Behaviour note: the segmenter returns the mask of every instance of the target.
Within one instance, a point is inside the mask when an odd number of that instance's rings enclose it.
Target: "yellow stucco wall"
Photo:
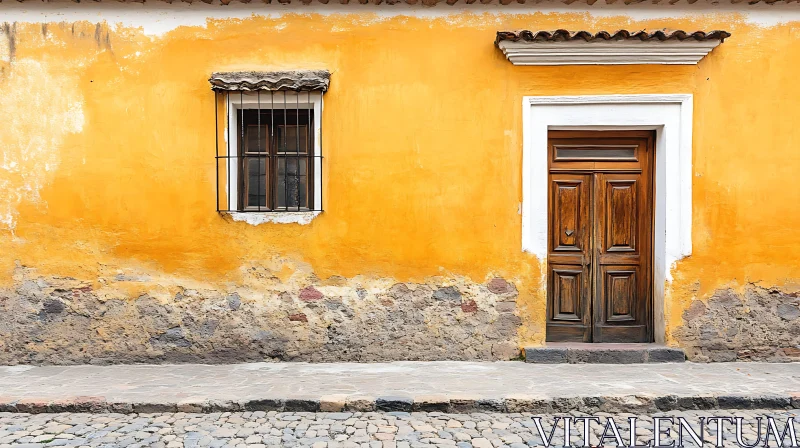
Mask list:
[[[513,281],[519,290],[520,344],[539,343],[544,339],[545,302],[539,260],[521,251],[521,97],[527,95],[686,93],[694,94],[693,193],[693,255],[673,267],[674,282],[667,287],[667,330],[681,325],[681,315],[694,298],[706,299],[717,289],[755,284],[795,292],[800,278],[800,193],[795,174],[800,172],[800,130],[793,119],[800,102],[800,85],[795,80],[800,63],[800,28],[795,21],[769,27],[752,24],[736,13],[703,14],[639,21],[624,15],[600,18],[584,12],[504,14],[499,6],[496,14],[461,12],[438,18],[402,16],[382,17],[366,12],[327,15],[290,13],[270,18],[210,19],[206,26],[186,26],[152,37],[133,27],[85,22],[7,24],[0,36],[0,112],[4,122],[0,140],[3,156],[0,171],[0,285],[11,288],[16,266],[32,267],[40,276],[69,277],[95,283],[101,272],[146,273],[151,280],[124,285],[130,294],[173,295],[177,282],[194,282],[223,287],[243,281],[243,268],[266,265],[286,278],[302,266],[321,278],[362,276],[415,282],[443,274],[481,282],[496,275]],[[213,97],[206,79],[213,70],[324,68],[333,72],[323,119],[325,212],[308,225],[267,224],[256,226],[226,220],[215,212]],[[733,35],[696,66],[615,66],[513,67],[492,44],[498,29],[666,29],[727,29]]]

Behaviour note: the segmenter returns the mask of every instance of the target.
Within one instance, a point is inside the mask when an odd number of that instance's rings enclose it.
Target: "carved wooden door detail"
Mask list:
[[[603,342],[650,342],[652,338],[652,261],[653,187],[652,181],[653,135],[648,132],[579,132],[551,131],[550,138],[548,277],[547,341]]]
[[[591,217],[589,213],[591,197],[591,176],[582,174],[554,174],[550,175],[550,194],[551,208],[549,242],[550,250],[548,261],[548,293],[550,304],[548,314],[550,324],[547,329],[548,336],[554,335],[557,340],[590,340],[591,313],[590,292],[592,287],[590,265],[592,255],[591,246]]]

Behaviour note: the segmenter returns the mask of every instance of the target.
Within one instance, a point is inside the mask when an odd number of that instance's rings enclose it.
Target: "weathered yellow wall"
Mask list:
[[[0,168],[0,284],[11,287],[16,265],[28,266],[44,277],[71,277],[93,283],[104,273],[144,274],[152,280],[122,285],[132,297],[145,293],[169,299],[182,281],[221,287],[242,282],[250,266],[268,266],[288,279],[296,269],[307,269],[321,278],[362,276],[415,282],[443,274],[481,282],[498,275],[513,281],[519,291],[520,345],[543,341],[545,303],[539,260],[521,251],[521,99],[523,95],[654,93],[694,93],[693,256],[676,264],[667,299],[668,333],[681,324],[683,312],[695,298],[705,299],[722,287],[742,288],[749,283],[794,292],[800,278],[800,195],[795,174],[800,172],[800,129],[792,118],[800,105],[800,84],[795,80],[800,64],[800,29],[796,22],[761,28],[732,13],[636,21],[623,16],[598,18],[582,13],[506,15],[460,13],[443,18],[381,17],[370,14],[288,14],[272,18],[210,20],[204,27],[181,27],[159,36],[145,36],[140,29],[91,23],[7,24],[0,36],[0,100],[2,164]],[[323,120],[325,212],[307,226],[279,224],[250,225],[226,220],[215,212],[213,96],[206,81],[212,70],[326,68],[333,72]],[[556,29],[727,29],[733,36],[696,66],[631,66],[513,67],[492,44],[498,29]]]

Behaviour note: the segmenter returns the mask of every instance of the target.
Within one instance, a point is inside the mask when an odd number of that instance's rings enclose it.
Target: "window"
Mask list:
[[[322,89],[303,89],[296,82],[288,86],[297,90],[288,90],[285,82],[276,90],[257,89],[243,91],[241,82],[232,83],[233,90],[220,89],[214,83],[216,76],[239,74],[213,74],[211,81],[217,93],[217,211],[233,214],[259,212],[322,212],[322,162],[321,137]],[[295,74],[300,72],[257,73],[264,85],[263,79],[274,74]],[[244,72],[252,78],[253,72]]]
[[[312,135],[314,111],[305,109],[260,110],[244,109],[238,114],[244,118],[239,120],[240,148],[237,168],[240,172],[237,198],[239,210],[309,210],[314,208],[314,140]]]

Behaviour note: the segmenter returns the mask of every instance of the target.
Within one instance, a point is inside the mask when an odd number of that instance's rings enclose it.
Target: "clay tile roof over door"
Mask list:
[[[591,32],[583,30],[573,31],[560,29],[553,31],[499,31],[496,36],[495,44],[513,65],[623,65],[646,64],[696,64],[732,34],[725,31],[717,30],[708,32],[675,30],[635,31],[624,30]]]
[[[728,31],[716,30],[708,32],[700,31],[689,32],[680,30],[633,31],[619,30],[613,32],[601,31],[593,33],[588,31],[571,31],[562,29],[551,31],[530,31],[526,30],[516,31],[497,31],[496,44],[502,41],[551,42],[574,41],[582,40],[587,42],[600,40],[605,41],[628,40],[653,41],[665,41],[674,40],[678,41],[693,40],[698,41],[715,40],[722,41],[732,35]]]

